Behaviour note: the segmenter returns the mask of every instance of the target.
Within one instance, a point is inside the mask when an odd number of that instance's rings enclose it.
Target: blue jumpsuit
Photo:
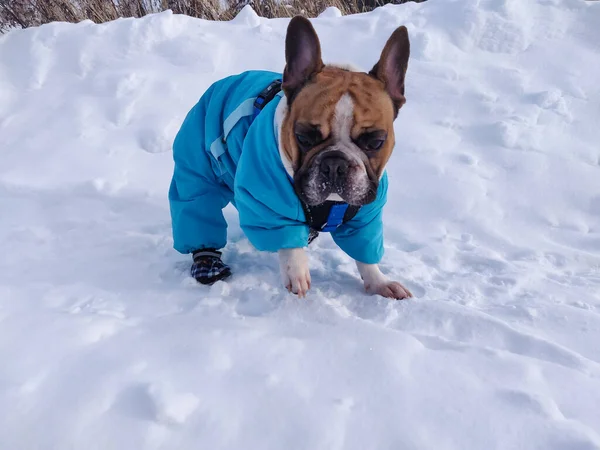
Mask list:
[[[227,224],[221,211],[230,201],[238,209],[241,229],[256,249],[273,252],[283,248],[307,247],[309,231],[301,204],[281,160],[275,123],[275,111],[282,96],[278,95],[268,103],[255,119],[252,115],[254,98],[273,81],[282,77],[279,73],[260,71],[248,71],[216,82],[208,89],[186,117],[175,139],[173,147],[174,171],[169,192],[174,248],[181,253],[190,253],[195,250],[206,248],[220,249],[226,245]],[[356,216],[333,231],[332,236],[341,249],[354,259],[367,264],[378,263],[383,254],[382,208],[386,201],[387,177],[385,172],[380,181],[376,200],[360,209]]]

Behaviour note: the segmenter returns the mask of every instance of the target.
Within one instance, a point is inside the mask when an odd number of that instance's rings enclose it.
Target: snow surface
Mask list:
[[[248,69],[283,69],[286,20],[264,20],[248,9],[230,23],[213,23],[165,13],[101,25],[57,23],[0,36],[0,446],[1,450],[128,449],[510,449],[581,450],[600,448],[600,3],[577,0],[430,0],[426,3],[383,7],[364,15],[341,17],[334,9],[315,21],[326,60],[372,67],[388,35],[400,24],[408,25],[413,46],[407,81],[407,102],[396,123],[398,145],[389,165],[391,191],[385,212],[386,254],[381,270],[409,286],[416,299],[397,303],[363,293],[354,264],[324,235],[310,251],[313,287],[305,301],[294,298],[279,283],[277,255],[255,252],[240,230],[235,209],[227,209],[231,239],[223,255],[236,274],[229,282],[203,288],[188,277],[190,259],[173,251],[166,194],[172,170],[170,144],[187,111],[215,79]]]

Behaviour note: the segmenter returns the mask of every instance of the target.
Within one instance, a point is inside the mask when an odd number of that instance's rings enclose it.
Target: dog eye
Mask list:
[[[380,149],[383,145],[385,141],[386,140],[380,139],[372,139],[367,142],[366,146],[367,150],[375,151]]]
[[[355,142],[359,147],[365,151],[375,152],[381,149],[386,141],[387,137],[387,132],[383,130],[375,130],[373,131],[365,132],[358,137]]]
[[[300,133],[296,133],[295,135],[298,143],[301,148],[306,149],[313,147],[315,145],[315,141],[312,137],[305,134]]]

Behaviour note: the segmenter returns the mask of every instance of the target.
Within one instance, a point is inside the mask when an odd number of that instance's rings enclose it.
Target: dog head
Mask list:
[[[394,148],[395,140],[393,123],[404,102],[404,82],[409,56],[409,41],[407,29],[403,26],[396,29],[387,42],[378,61],[368,74],[323,64],[319,39],[308,19],[298,16],[292,19],[288,27],[285,46],[286,60],[282,87],[287,99],[287,111],[281,125],[280,136],[283,156],[287,159],[292,171],[297,195],[308,205],[316,205],[328,200],[342,200],[349,204],[360,205],[372,202],[376,197],[379,180]]]

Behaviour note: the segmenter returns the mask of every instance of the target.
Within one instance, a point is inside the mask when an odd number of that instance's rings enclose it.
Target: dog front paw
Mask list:
[[[368,293],[376,295],[380,295],[387,298],[392,298],[398,300],[406,299],[413,297],[412,293],[405,287],[401,283],[393,281],[385,281],[387,282],[371,285],[365,284],[365,288]]]
[[[288,273],[284,280],[284,284],[287,289],[291,292],[298,295],[301,298],[305,297],[307,293],[311,286],[311,279],[310,274],[307,270],[301,273]]]
[[[369,294],[380,295],[387,298],[391,298],[399,300],[413,297],[412,293],[399,282],[391,281],[381,273],[377,264],[365,264],[357,261],[357,267],[363,281],[365,289]]]
[[[283,249],[279,251],[280,261],[280,269],[282,281],[285,287],[291,292],[298,295],[298,297],[305,297],[311,286],[311,279],[309,269],[307,256],[303,248],[296,248],[292,249]]]

